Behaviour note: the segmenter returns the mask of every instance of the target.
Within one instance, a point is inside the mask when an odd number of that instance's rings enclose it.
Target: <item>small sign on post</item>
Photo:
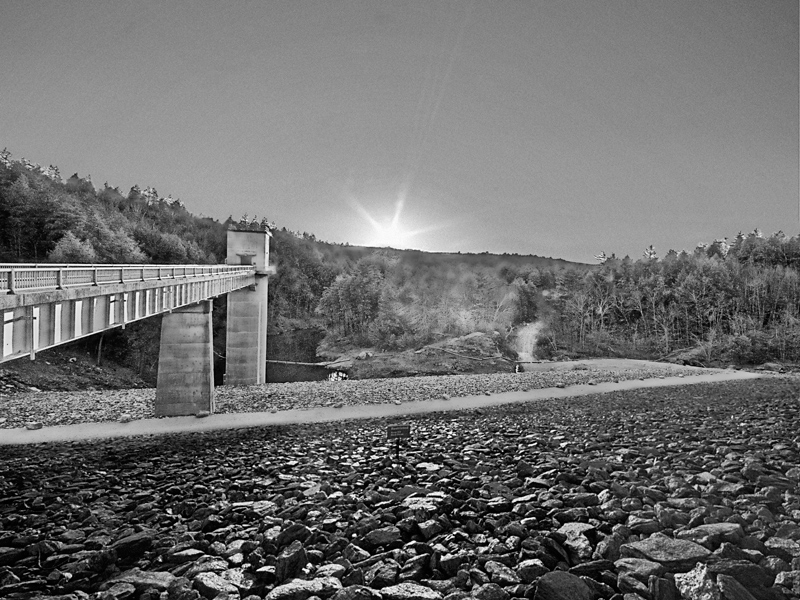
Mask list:
[[[387,426],[387,440],[391,440],[394,439],[396,443],[396,457],[399,457],[400,443],[400,439],[407,439],[411,437],[410,425],[404,424],[399,425],[391,425]]]

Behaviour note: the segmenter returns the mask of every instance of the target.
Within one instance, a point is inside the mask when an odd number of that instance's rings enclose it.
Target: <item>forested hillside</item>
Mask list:
[[[272,232],[270,261],[278,268],[269,285],[269,323],[272,331],[304,327],[326,327],[332,339],[344,336],[344,342],[391,348],[408,347],[443,336],[506,328],[521,319],[531,319],[535,313],[530,286],[516,281],[518,270],[528,275],[540,269],[589,268],[565,261],[534,256],[477,254],[441,254],[407,250],[383,250],[321,242],[313,234],[293,232],[268,222]],[[133,186],[126,194],[107,183],[97,189],[89,177],[73,176],[64,180],[55,166],[45,168],[24,159],[14,160],[6,149],[0,155],[0,262],[117,263],[221,263],[226,253],[226,231],[231,219],[225,222],[191,214],[180,200],[162,196],[152,187]],[[159,320],[150,319],[106,335],[104,352],[135,367],[141,374],[152,375],[157,364]],[[224,354],[224,298],[218,301],[214,314],[216,352]]]
[[[314,326],[326,330],[326,348],[370,347],[382,350],[402,350],[475,332],[498,332],[509,349],[519,328],[538,321],[537,355],[542,358],[568,355],[618,355],[654,358],[685,348],[699,349],[704,359],[755,363],[767,360],[800,361],[800,238],[777,233],[765,237],[758,231],[699,245],[692,253],[670,251],[660,260],[651,246],[638,261],[598,255],[599,265],[587,265],[534,256],[478,254],[444,254],[338,245],[319,241],[312,234],[292,232],[268,222],[272,232],[271,262],[278,268],[269,285],[269,321],[271,332]],[[0,152],[0,262],[125,263],[220,263],[225,255],[227,222],[192,215],[180,200],[160,196],[154,188],[134,186],[126,195],[107,184],[97,190],[88,177],[63,180],[56,167],[44,168]],[[159,321],[150,319],[106,335],[106,352],[151,377],[157,364]],[[218,300],[214,313],[216,352],[224,354],[224,298]]]
[[[566,273],[546,287],[548,313],[547,326],[539,340],[539,354],[546,356],[568,350],[602,355],[613,354],[634,357],[660,357],[680,349],[691,348],[702,362],[719,361],[756,364],[771,360],[800,362],[800,236],[790,237],[779,231],[767,237],[757,230],[747,235],[739,233],[733,241],[719,239],[710,244],[701,244],[691,253],[670,251],[659,260],[651,246],[638,261],[600,255],[601,267],[581,276],[576,273]]]

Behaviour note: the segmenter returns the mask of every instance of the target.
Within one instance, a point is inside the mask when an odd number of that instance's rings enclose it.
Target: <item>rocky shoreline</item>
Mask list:
[[[800,380],[777,376],[761,380],[620,392],[555,401],[406,417],[413,433],[396,458],[385,431],[394,418],[7,448],[0,455],[0,598],[42,597],[165,600],[233,599],[304,600],[511,600],[572,600],[773,599],[800,598]]]
[[[216,391],[216,413],[264,412],[312,408],[325,406],[398,403],[491,393],[497,393],[581,384],[672,376],[689,376],[713,372],[703,369],[667,365],[632,369],[581,368],[521,373],[506,373],[355,380],[332,382],[326,381],[283,383],[237,387],[219,387]],[[154,416],[155,389],[99,390],[76,392],[39,392],[22,394],[0,395],[0,429],[24,427],[32,423],[40,423],[44,426],[150,418]]]

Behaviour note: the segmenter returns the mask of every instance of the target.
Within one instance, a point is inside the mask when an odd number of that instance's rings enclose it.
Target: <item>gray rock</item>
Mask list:
[[[767,570],[749,561],[735,560],[728,559],[724,560],[716,561],[708,565],[708,572],[716,575],[723,574],[733,577],[746,587],[769,587],[773,584],[774,578]]]
[[[794,558],[800,558],[800,543],[790,539],[775,537],[771,537],[764,542],[769,554],[779,557],[789,562]]]
[[[484,567],[485,571],[489,574],[491,582],[502,586],[515,585],[520,583],[521,579],[512,569],[498,562],[489,560],[485,563]]]
[[[332,596],[331,600],[382,600],[382,594],[378,591],[362,585],[352,585],[342,589]]]
[[[569,572],[580,577],[594,577],[605,571],[611,571],[615,568],[615,564],[609,560],[600,559],[581,563],[570,568]]]
[[[642,583],[646,584],[651,576],[660,576],[666,572],[665,567],[660,563],[640,558],[623,558],[615,561],[614,565],[618,573],[622,573],[630,575]]]
[[[315,573],[315,577],[333,577],[339,579],[346,573],[346,568],[339,564],[331,563],[319,566]]]
[[[657,519],[641,517],[636,515],[630,515],[626,524],[633,533],[645,535],[649,535],[661,530],[661,525]]]
[[[627,593],[637,594],[645,597],[649,595],[649,586],[637,579],[632,574],[626,573],[618,573],[616,585],[620,592]]]
[[[152,545],[155,536],[155,532],[151,530],[143,530],[143,531],[124,537],[116,541],[111,545],[111,549],[116,551],[120,563],[133,562],[139,559]]]
[[[319,595],[322,598],[328,598],[335,595],[343,589],[342,583],[336,577],[318,577],[311,581],[318,582],[321,588]]]
[[[681,596],[673,580],[654,576],[650,576],[648,583],[649,596],[655,600],[681,600]]]
[[[314,595],[323,598],[336,597],[336,595],[343,592],[343,588],[341,582],[337,579],[330,577],[324,577],[311,580],[294,579],[289,582],[276,587],[266,596],[266,600],[306,600]]]
[[[725,599],[726,600],[756,600],[752,594],[738,581],[734,578],[728,575],[720,574],[717,578],[716,582]]]
[[[508,600],[510,596],[505,590],[496,583],[489,582],[475,587],[472,591],[472,597],[473,597],[479,600]]]
[[[277,538],[276,543],[279,548],[280,548],[298,541],[304,542],[310,538],[312,534],[311,529],[305,525],[300,523],[293,523],[288,527],[281,531]]]
[[[430,519],[418,524],[420,532],[426,540],[429,540],[443,531],[444,527],[435,519]]]
[[[800,593],[800,570],[793,570],[780,573],[775,577],[775,584],[788,589],[795,593]]]
[[[430,562],[430,554],[421,554],[410,558],[405,562],[398,577],[398,582],[407,581],[415,581],[419,582],[423,577]]]
[[[371,587],[377,589],[381,589],[388,586],[394,585],[397,581],[398,576],[400,569],[396,561],[390,560],[383,563],[378,563],[369,568],[364,575],[365,583]]]
[[[191,579],[200,573],[207,572],[222,573],[230,566],[226,560],[216,557],[211,557],[205,556],[194,562],[188,570],[184,574],[185,577]]]
[[[439,568],[447,575],[451,577],[455,576],[462,564],[464,564],[468,559],[465,554],[445,554],[439,558]]]
[[[342,553],[344,558],[354,564],[370,558],[371,554],[362,548],[353,544],[348,544],[344,549]]]
[[[209,572],[205,572],[197,575],[193,580],[192,584],[194,589],[198,591],[203,597],[212,600],[220,594],[232,594],[238,597],[240,592],[237,587],[219,575]]]
[[[573,522],[567,522],[558,529],[558,533],[564,534],[567,538],[579,536],[586,536],[587,534],[596,530],[595,526],[589,523]],[[593,495],[596,499],[596,495],[592,494]]]
[[[620,557],[620,546],[626,541],[627,536],[612,534],[613,535],[608,535],[598,543],[592,555],[592,558],[597,559],[604,559],[614,561]]]
[[[374,529],[365,535],[363,540],[368,548],[374,549],[380,547],[386,547],[402,541],[401,530],[395,526],[391,525],[382,528]]]
[[[296,577],[300,574],[308,562],[308,557],[301,541],[295,539],[290,545],[280,552],[276,560],[275,569],[276,581],[280,583]]]
[[[275,583],[275,567],[271,565],[265,565],[255,570],[255,575],[258,581],[270,585]]]
[[[681,573],[691,571],[697,563],[705,561],[710,554],[709,550],[693,542],[686,540],[677,540],[660,534],[656,534],[646,539],[638,542],[623,544],[620,548],[621,557],[641,558],[660,563],[670,572]]]
[[[137,588],[132,584],[128,583],[118,582],[113,585],[104,592],[103,597],[115,600],[128,600],[134,597]]]
[[[119,583],[129,584],[134,586],[138,593],[148,589],[155,589],[159,591],[167,591],[177,578],[172,574],[165,572],[160,572],[142,571],[138,568],[133,568],[118,575],[108,580],[104,585],[110,587]]]
[[[222,572],[221,577],[232,584],[239,590],[240,594],[246,594],[251,591],[259,585],[258,579],[255,574],[246,571],[241,567],[235,567]]]
[[[743,550],[736,545],[724,541],[707,559],[707,563],[709,564],[719,560],[729,559],[734,560],[748,560],[753,562],[752,556],[745,550]]]
[[[707,566],[703,564],[698,564],[695,568],[688,572],[675,574],[675,584],[683,597],[693,600],[722,600],[719,588],[717,586],[713,577],[708,573]]]
[[[422,585],[438,592],[444,596],[448,595],[456,590],[455,586],[452,580],[442,580],[422,579],[419,583]]]
[[[206,555],[203,551],[195,548],[189,548],[180,551],[168,553],[164,556],[165,561],[171,564],[180,565],[189,562],[193,562]]]
[[[538,580],[535,597],[535,600],[593,600],[594,596],[593,590],[588,586],[578,577],[562,571],[554,571],[544,575]]]
[[[736,543],[744,537],[744,532],[738,523],[717,523],[713,524],[706,524],[690,529],[677,532],[674,536],[678,539],[691,541],[712,550],[719,546],[723,542]]]
[[[796,541],[800,541],[800,526],[794,523],[782,523],[781,525],[775,533],[775,537],[791,539]]]
[[[775,556],[767,556],[758,563],[759,566],[774,577],[779,573],[792,570],[790,564],[780,558]]]
[[[0,547],[0,566],[9,565],[14,564],[19,559],[23,558],[26,554],[25,550],[18,548],[4,547]]]
[[[442,596],[440,593],[427,587],[411,582],[405,582],[383,588],[381,594],[384,600],[441,600]]]

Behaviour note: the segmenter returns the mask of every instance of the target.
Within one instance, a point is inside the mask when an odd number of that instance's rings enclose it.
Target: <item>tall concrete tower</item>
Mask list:
[[[227,236],[227,264],[232,265],[243,264],[254,265],[256,269],[256,282],[254,286],[234,291],[228,294],[227,303],[227,328],[225,385],[248,385],[266,383],[266,360],[268,289],[268,275],[275,272],[269,268],[269,241],[271,234],[264,230],[247,230],[243,229],[229,229]]]

